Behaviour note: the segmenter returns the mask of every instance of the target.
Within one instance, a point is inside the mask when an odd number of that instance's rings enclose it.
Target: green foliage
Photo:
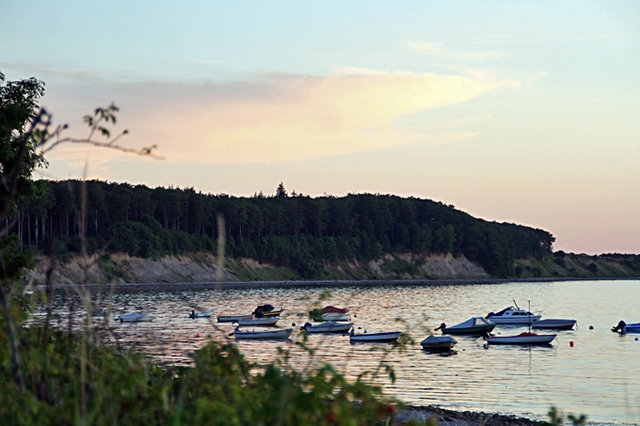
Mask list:
[[[144,361],[141,356],[91,344],[79,336],[56,332],[47,336],[43,329],[33,328],[22,331],[20,342],[22,348],[20,361],[25,374],[26,392],[17,392],[9,374],[3,374],[0,380],[0,424],[76,424],[84,417],[84,423],[97,424],[158,424],[167,418],[165,399],[170,383],[166,372]],[[8,351],[4,343],[0,349],[0,365],[7,365]]]
[[[0,222],[4,221],[14,202],[33,193],[34,189],[31,173],[36,166],[44,164],[44,159],[36,152],[36,148],[41,139],[37,134],[26,132],[26,128],[36,113],[39,99],[44,93],[44,83],[34,78],[27,79],[20,81],[11,81],[5,82],[5,76],[0,71],[0,217]]]
[[[379,387],[369,385],[360,380],[350,383],[329,365],[323,365],[306,373],[299,372],[289,366],[285,355],[280,357],[279,362],[263,366],[247,363],[234,345],[222,345],[211,343],[196,353],[194,369],[188,369],[177,385],[182,390],[179,423],[183,424],[278,425],[371,424],[393,414],[394,403],[384,400]]]
[[[0,238],[0,283],[4,284],[20,278],[24,271],[33,265],[33,259],[30,253],[20,250],[19,245],[18,235],[12,234],[2,238]]]
[[[276,363],[263,366],[247,362],[236,346],[211,342],[195,353],[193,368],[162,369],[138,354],[100,345],[84,335],[68,335],[57,332],[47,336],[43,329],[33,328],[24,330],[21,336],[22,355],[21,362],[25,372],[26,392],[17,392],[9,374],[0,376],[0,424],[66,424],[125,425],[132,424],[321,425],[337,424],[346,425],[372,424],[394,417],[397,403],[383,397],[380,388],[366,383],[361,379],[349,382],[328,364],[301,373],[288,365],[286,353],[282,355]],[[5,370],[10,352],[4,343],[0,347],[0,368]]]
[[[550,421],[545,424],[552,426],[558,426],[564,424],[564,419],[562,413],[559,412],[556,407],[552,406],[548,414]],[[572,425],[576,426],[583,425],[587,424],[587,416],[583,414],[578,417],[572,414],[568,414],[566,419],[570,421]]]

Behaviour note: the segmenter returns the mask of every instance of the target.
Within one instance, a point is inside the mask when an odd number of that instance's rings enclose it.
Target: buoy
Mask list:
[[[594,328],[593,324],[592,326],[591,324],[589,327],[590,330],[593,330]]]
[[[574,341],[570,341],[569,343],[570,347],[574,347]]]
[[[198,332],[196,335],[196,338],[199,338],[200,336],[200,335]]]

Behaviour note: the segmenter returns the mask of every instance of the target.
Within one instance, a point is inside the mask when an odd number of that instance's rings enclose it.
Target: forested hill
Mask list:
[[[55,250],[57,256],[80,252],[81,235],[85,236],[88,252],[103,251],[109,253],[123,252],[135,257],[152,258],[196,252],[218,252],[219,225],[226,235],[225,255],[232,258],[250,258],[295,270],[304,278],[323,278],[323,264],[350,260],[367,261],[391,253],[438,254],[464,255],[467,259],[482,266],[489,274],[499,277],[514,276],[514,259],[530,258],[539,259],[551,253],[554,237],[547,231],[509,223],[490,222],[475,218],[449,205],[425,199],[397,197],[392,195],[354,194],[341,197],[326,196],[314,198],[287,192],[281,183],[274,196],[239,197],[203,194],[192,189],[162,188],[152,189],[141,185],[69,180],[65,181],[38,181],[40,195],[22,202],[16,217],[16,229],[23,246],[31,246],[47,254]]]

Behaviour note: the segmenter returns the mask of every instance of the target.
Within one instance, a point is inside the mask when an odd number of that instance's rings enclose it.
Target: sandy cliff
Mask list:
[[[259,262],[252,259],[226,259],[222,262],[210,253],[197,253],[181,256],[167,256],[156,259],[137,258],[122,254],[94,255],[85,259],[79,256],[55,262],[53,276],[54,284],[92,283],[96,284],[141,283],[192,283],[226,281],[273,281],[305,279],[293,270]],[[332,264],[324,263],[322,276],[316,278],[322,280],[436,280],[453,279],[458,280],[493,279],[482,267],[467,260],[464,256],[440,255],[390,254],[374,261],[360,262],[355,260]],[[557,253],[543,260],[527,259],[517,260],[514,265],[514,278],[524,279],[537,278],[627,278],[640,276],[640,267],[637,257],[623,257],[612,255],[593,256],[581,254]],[[51,260],[43,257],[39,259],[35,267],[27,276],[34,285],[44,284],[47,270],[51,267]]]
[[[157,259],[146,259],[131,257],[123,254],[95,255],[84,259],[80,256],[55,262],[53,276],[54,284],[90,283],[162,283],[232,281],[293,280],[302,279],[293,270],[260,263],[252,259],[227,259],[221,269],[217,258],[208,252],[181,256],[167,256]],[[449,279],[464,279],[487,278],[488,274],[480,267],[462,257],[454,257],[450,255],[434,256],[420,256],[405,254],[394,256],[388,255],[381,259],[365,263],[355,261],[324,265],[326,273],[323,279]],[[27,276],[34,285],[45,284],[46,271],[51,267],[51,260],[47,258],[40,258],[35,267]]]

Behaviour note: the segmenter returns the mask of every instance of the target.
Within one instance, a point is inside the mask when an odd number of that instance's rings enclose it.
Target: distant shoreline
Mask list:
[[[91,290],[110,289],[148,289],[173,287],[183,289],[216,289],[220,290],[237,289],[284,288],[331,287],[375,287],[395,285],[418,286],[480,285],[512,283],[517,282],[547,282],[570,281],[603,281],[640,280],[640,277],[592,277],[588,278],[580,277],[543,277],[541,278],[504,279],[495,278],[469,279],[436,279],[432,280],[420,279],[396,280],[308,280],[252,281],[192,282],[138,283],[79,284],[75,285],[69,284],[53,284],[53,288],[58,290],[70,288],[76,288],[80,286]],[[47,285],[39,285],[34,287],[41,291],[46,290]]]

